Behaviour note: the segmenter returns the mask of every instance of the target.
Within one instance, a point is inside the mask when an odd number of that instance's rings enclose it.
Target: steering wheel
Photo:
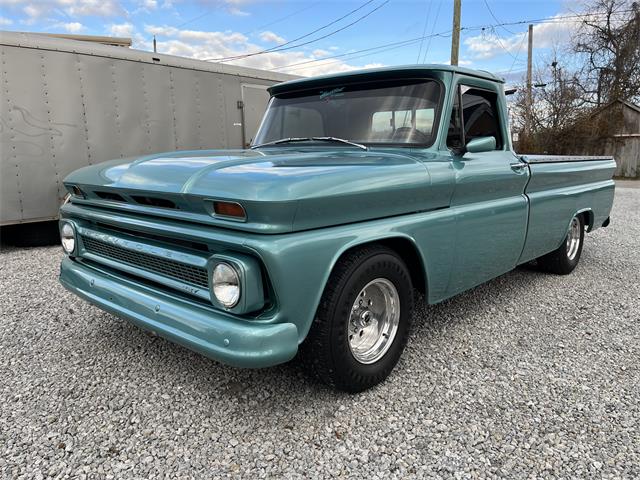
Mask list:
[[[429,136],[419,130],[415,129],[412,127],[400,127],[393,132],[392,141],[404,141],[410,143],[427,143],[429,140]]]

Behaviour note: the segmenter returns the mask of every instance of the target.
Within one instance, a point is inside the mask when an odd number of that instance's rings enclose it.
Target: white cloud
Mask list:
[[[76,33],[81,31],[86,28],[81,23],[77,22],[69,22],[71,23],[67,23],[61,24],[61,27],[64,28],[67,32],[72,33]]]
[[[228,44],[245,44],[249,39],[243,34],[235,32],[225,32],[186,30],[181,30],[175,27],[146,25],[145,30],[147,33],[158,36],[171,37],[186,41],[205,44],[214,47],[222,46]]]
[[[0,16],[0,26],[8,26],[13,24],[13,22],[11,19]]]
[[[526,33],[517,34],[506,38],[501,38],[493,33],[467,38],[464,43],[473,58],[479,60],[486,60],[491,59],[502,54],[506,54],[510,53],[515,55],[519,48],[526,48],[524,37],[526,37]]]
[[[56,0],[56,2],[67,7],[63,9],[71,16],[86,16],[90,15],[95,16],[101,16],[106,17],[124,13],[124,10],[117,0]]]
[[[230,14],[237,16],[249,16],[250,14],[249,12],[242,10],[236,7],[230,7],[228,10]]]
[[[67,17],[92,16],[106,17],[125,14],[125,10],[122,6],[120,0],[0,0],[0,5],[9,9],[21,11],[27,17],[27,23],[32,23],[36,20],[51,15],[62,14]]]
[[[236,32],[213,32],[190,30],[181,30],[174,27],[146,25],[145,32],[158,37],[158,52],[204,60],[209,59],[214,61],[223,57],[231,57],[240,56],[261,51],[265,48],[253,43],[243,34]],[[238,65],[261,69],[274,69],[287,72],[277,68],[317,59],[314,54],[305,51],[289,50],[251,56],[238,60],[226,62],[230,65]],[[341,60],[331,59],[324,62],[315,62],[298,66],[290,72],[297,75],[313,75],[353,70],[361,67],[351,65]],[[329,52],[317,49],[314,53],[323,55]],[[382,64],[372,63],[365,67],[376,67]]]
[[[134,30],[134,26],[130,23],[123,23],[119,24],[114,24],[110,25],[109,30],[110,34],[117,37],[130,37]]]
[[[265,31],[259,34],[259,36],[262,41],[267,42],[279,44],[281,44],[285,42],[284,38],[270,31]]]
[[[158,0],[136,0],[137,6],[139,7],[132,11],[132,15],[136,15],[142,13],[149,13],[158,9]]]
[[[30,20],[34,20],[44,15],[48,12],[48,8],[43,5],[33,4],[27,4],[22,9],[24,13]]]

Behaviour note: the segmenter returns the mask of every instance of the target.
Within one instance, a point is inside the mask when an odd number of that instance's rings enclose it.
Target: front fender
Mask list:
[[[428,300],[431,304],[445,297],[453,257],[454,245],[455,220],[448,208],[436,211],[407,215],[289,234],[253,237],[243,244],[261,258],[271,280],[278,304],[278,321],[294,323],[297,327],[300,343],[304,340],[311,326],[324,289],[334,267],[344,253],[350,249],[368,243],[398,238],[411,242],[418,254],[423,274],[429,281]]]

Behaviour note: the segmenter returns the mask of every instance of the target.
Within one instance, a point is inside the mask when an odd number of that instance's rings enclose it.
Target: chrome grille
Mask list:
[[[171,279],[179,281],[204,288],[208,288],[208,275],[206,269],[186,264],[173,260],[158,257],[144,253],[131,250],[96,239],[86,236],[82,236],[82,241],[86,251],[98,256],[118,261],[128,265],[162,275]]]

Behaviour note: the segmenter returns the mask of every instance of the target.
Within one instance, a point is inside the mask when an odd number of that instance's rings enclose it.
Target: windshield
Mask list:
[[[431,80],[414,80],[401,83],[351,84],[281,94],[272,98],[262,124],[253,143],[257,145],[288,138],[335,137],[363,144],[389,144],[431,146],[435,140],[441,90],[438,82]]]

